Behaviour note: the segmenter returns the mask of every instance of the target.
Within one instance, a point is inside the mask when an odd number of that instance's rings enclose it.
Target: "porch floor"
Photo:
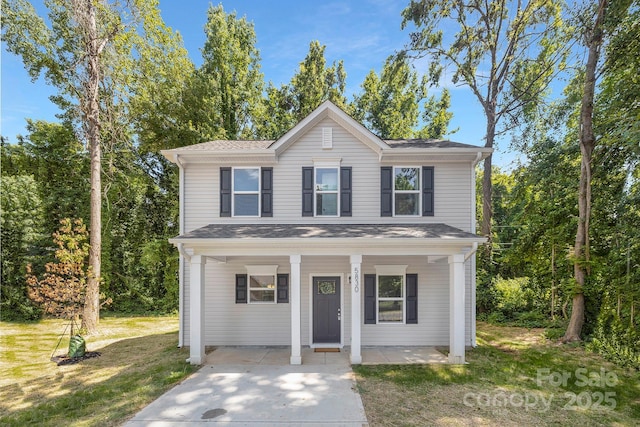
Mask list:
[[[216,347],[206,355],[204,365],[289,365],[290,353],[290,347],[248,347]],[[433,347],[362,347],[361,352],[363,365],[391,364],[422,364],[447,363],[447,357]],[[302,365],[349,365],[350,349],[346,346],[338,352],[315,352],[313,348],[302,347]]]

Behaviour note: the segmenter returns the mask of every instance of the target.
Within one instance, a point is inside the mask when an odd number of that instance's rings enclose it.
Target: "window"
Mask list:
[[[259,216],[260,208],[260,168],[233,168],[233,216]]]
[[[377,323],[404,323],[405,315],[405,279],[406,265],[380,265],[375,266],[377,275]]]
[[[316,216],[338,216],[338,197],[339,193],[338,176],[338,168],[323,168],[315,168],[315,185],[316,199],[315,212]]]
[[[389,166],[381,166],[380,187],[380,213],[381,217],[402,216],[435,216],[434,201],[434,166],[411,167]]]
[[[275,277],[268,275],[253,275],[249,277],[249,303],[255,303],[264,302],[271,303],[275,302]]]
[[[394,214],[400,216],[410,215],[411,216],[420,214],[420,167],[394,167]]]
[[[378,276],[378,322],[382,323],[389,322],[398,322],[402,323],[404,318],[404,294],[403,296],[404,283],[403,276],[389,275]]]
[[[246,266],[248,277],[248,303],[276,303],[276,288],[277,266],[259,265],[254,265],[252,266]]]

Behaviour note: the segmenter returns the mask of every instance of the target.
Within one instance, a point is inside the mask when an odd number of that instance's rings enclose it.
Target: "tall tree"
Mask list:
[[[99,322],[102,236],[102,170],[101,166],[103,146],[105,140],[111,146],[120,144],[129,137],[127,122],[121,118],[126,109],[125,104],[130,94],[126,89],[127,76],[117,73],[123,69],[117,64],[122,55],[131,55],[130,46],[132,35],[138,32],[144,34],[146,28],[140,27],[138,18],[151,8],[157,9],[157,1],[130,0],[125,3],[103,0],[45,0],[48,11],[48,21],[38,16],[32,5],[25,0],[2,0],[2,34],[8,50],[22,57],[26,69],[34,81],[42,74],[47,82],[58,89],[58,94],[51,98],[63,110],[63,117],[76,125],[77,132],[88,148],[90,159],[90,234],[89,273],[82,324],[90,333],[95,331]]]
[[[574,276],[576,284],[576,289],[573,299],[571,317],[562,341],[568,342],[580,340],[583,326],[585,321],[585,288],[590,269],[590,227],[592,204],[592,159],[598,140],[594,131],[594,112],[597,78],[600,67],[601,51],[608,37],[612,34],[629,7],[630,1],[626,0],[613,1],[611,5],[608,0],[599,0],[595,9],[587,9],[593,12],[590,19],[585,23],[584,41],[587,52],[586,62],[584,68],[582,98],[580,106],[579,139],[581,155],[581,163],[578,193],[578,223],[574,247]]]
[[[485,147],[493,147],[496,136],[518,124],[520,114],[531,108],[544,92],[555,75],[556,67],[561,66],[566,54],[560,4],[552,0],[534,0],[511,2],[500,0],[480,2],[476,0],[449,0],[421,1],[412,0],[403,13],[403,28],[412,22],[418,29],[411,34],[411,40],[406,53],[432,57],[431,78],[437,83],[443,69],[449,65],[453,67],[452,81],[469,87],[482,106],[486,120]],[[492,155],[484,160],[482,219],[481,232],[491,239],[491,185]],[[458,28],[458,32],[452,35],[446,33],[453,28]]]
[[[263,76],[260,70],[260,56],[256,45],[256,37],[253,25],[245,17],[238,18],[235,12],[227,14],[221,4],[217,6],[210,5],[205,26],[206,42],[201,50],[204,61],[197,74],[205,88],[205,96],[213,100],[218,116],[212,125],[218,126],[223,130],[225,139],[249,138],[253,136],[252,123],[255,108],[260,104],[263,88]]]
[[[324,52],[327,47],[316,41],[311,41],[309,51],[304,60],[300,63],[298,72],[293,76],[289,84],[277,88],[270,82],[267,88],[267,97],[263,103],[260,113],[256,118],[258,133],[258,137],[275,139],[281,136],[315,109],[324,101],[329,100],[345,110],[347,101],[344,95],[346,83],[346,74],[344,70],[343,61],[334,62],[328,68]]]
[[[452,114],[447,111],[449,104],[449,96],[446,89],[438,102],[433,96],[426,102],[428,81],[425,75],[421,80],[417,72],[411,69],[408,58],[400,56],[390,56],[386,60],[379,76],[373,69],[369,72],[361,86],[363,91],[355,96],[350,106],[353,116],[382,138],[389,139],[421,137],[426,138],[439,138],[447,133],[447,127]],[[419,129],[420,110],[423,110],[423,118],[426,123]]]

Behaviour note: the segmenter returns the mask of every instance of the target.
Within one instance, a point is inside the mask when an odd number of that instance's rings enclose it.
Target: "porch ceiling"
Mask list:
[[[228,224],[210,224],[169,240],[174,244],[181,244],[197,253],[216,255],[255,254],[287,255],[293,253],[301,254],[334,255],[368,254],[373,255],[423,255],[452,254],[471,250],[472,246],[486,242],[485,238],[442,223],[428,224]]]

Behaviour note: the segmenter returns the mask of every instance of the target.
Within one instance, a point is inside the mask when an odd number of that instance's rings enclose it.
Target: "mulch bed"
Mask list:
[[[84,356],[70,358],[65,355],[63,356],[55,356],[50,359],[58,365],[58,366],[75,364],[80,362],[83,360],[98,357],[102,354],[99,352],[85,352]]]

